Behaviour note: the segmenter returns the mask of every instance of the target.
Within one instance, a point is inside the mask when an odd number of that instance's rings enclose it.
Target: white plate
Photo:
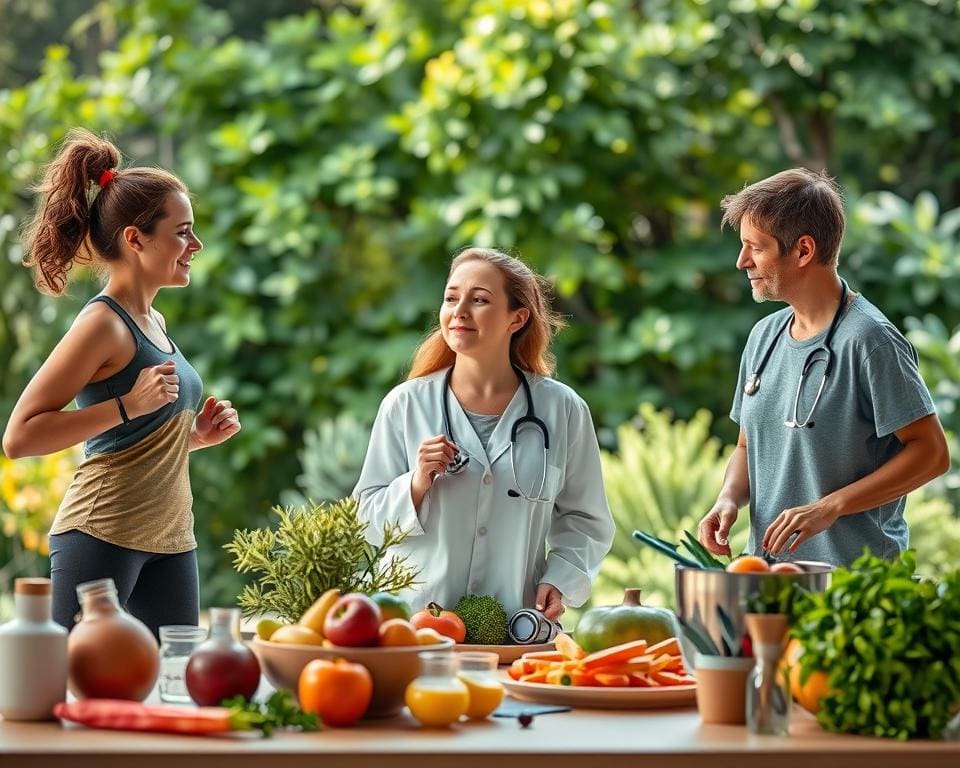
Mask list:
[[[510,695],[519,700],[547,704],[563,705],[578,708],[623,709],[649,709],[694,706],[696,702],[696,684],[658,687],[660,688],[588,687],[565,686],[552,684],[522,682],[505,679],[503,685]]]
[[[499,664],[509,664],[527,653],[549,651],[555,650],[555,643],[549,643],[522,645],[513,644],[491,645],[469,644],[455,644],[454,650],[460,652],[491,652],[499,654]]]

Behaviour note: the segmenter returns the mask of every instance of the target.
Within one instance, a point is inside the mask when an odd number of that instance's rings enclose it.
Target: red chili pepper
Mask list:
[[[208,734],[250,729],[259,725],[263,718],[253,713],[221,707],[189,707],[151,706],[127,700],[99,699],[87,699],[82,701],[57,703],[53,712],[58,718],[82,724],[90,727],[123,730],[191,734]]]

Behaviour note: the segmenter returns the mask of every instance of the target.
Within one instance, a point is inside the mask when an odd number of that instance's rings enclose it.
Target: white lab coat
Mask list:
[[[408,562],[420,569],[419,583],[404,595],[416,611],[433,600],[450,609],[465,594],[494,594],[509,613],[534,605],[537,586],[544,581],[558,587],[566,605],[579,606],[587,600],[601,561],[612,545],[614,526],[603,487],[598,443],[587,404],[572,389],[553,379],[527,374],[536,415],[546,423],[551,441],[543,496],[553,503],[536,503],[508,496],[507,491],[516,488],[510,461],[510,430],[515,421],[526,413],[527,405],[523,387],[518,387],[484,450],[463,409],[451,391],[448,402],[454,442],[471,457],[461,474],[439,476],[424,498],[418,515],[411,500],[410,486],[420,443],[443,432],[442,402],[446,369],[396,386],[381,402],[358,484],[352,494],[359,499],[360,517],[369,523],[368,539],[379,542],[384,524],[398,522],[410,535],[395,551],[408,556]],[[514,451],[518,477],[527,495],[537,496],[543,471],[543,442],[539,430],[524,425]]]

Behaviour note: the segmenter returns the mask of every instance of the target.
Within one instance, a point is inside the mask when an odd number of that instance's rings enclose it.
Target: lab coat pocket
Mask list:
[[[546,474],[542,498],[549,500],[551,503],[555,501],[560,492],[562,477],[562,469],[548,464],[546,470]]]

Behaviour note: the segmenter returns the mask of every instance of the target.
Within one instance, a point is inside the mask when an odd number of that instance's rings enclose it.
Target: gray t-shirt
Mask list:
[[[501,414],[486,415],[488,414],[479,414],[463,409],[470,423],[485,449],[486,450],[490,439],[501,417]]]
[[[746,435],[750,489],[750,551],[759,552],[765,530],[783,510],[810,503],[871,473],[894,457],[904,447],[893,433],[936,410],[919,372],[912,346],[875,306],[859,295],[846,308],[831,343],[834,365],[812,418],[814,427],[790,428],[783,423],[792,417],[800,374],[807,356],[817,348],[821,350],[808,370],[797,407],[797,420],[803,422],[809,414],[825,369],[823,346],[828,330],[806,341],[796,341],[786,329],[777,342],[763,371],[760,389],[752,397],[743,393],[744,384],[793,310],[789,307],[768,316],[755,325],[745,347],[730,417],[740,424]],[[877,555],[889,559],[908,546],[909,532],[903,516],[905,496],[873,509],[841,517],[829,528],[800,545],[790,559],[826,561],[835,564],[850,565],[867,546]]]

